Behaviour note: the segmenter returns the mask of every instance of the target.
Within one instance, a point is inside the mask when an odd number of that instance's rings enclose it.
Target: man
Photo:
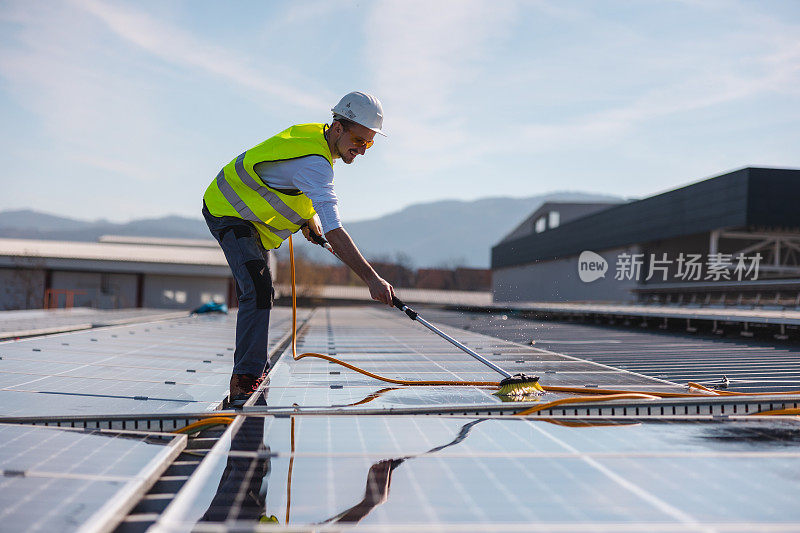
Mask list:
[[[337,256],[351,268],[368,286],[373,299],[391,306],[393,287],[380,277],[363,257],[340,222],[334,186],[333,163],[339,158],[349,165],[373,144],[375,134],[386,135],[381,131],[383,119],[382,106],[376,97],[360,92],[350,92],[333,109],[332,124],[303,124],[293,126],[240,155],[223,168],[205,192],[203,214],[212,233],[221,246],[234,277],[239,301],[233,371],[230,383],[229,402],[234,406],[242,406],[264,378],[268,367],[267,354],[268,326],[273,297],[272,281],[267,259],[268,250],[278,248],[285,239],[302,228],[306,238],[313,242],[312,232],[317,236],[324,234]]]

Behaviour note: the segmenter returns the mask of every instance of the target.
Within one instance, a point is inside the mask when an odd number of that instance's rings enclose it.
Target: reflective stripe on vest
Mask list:
[[[216,183],[224,197],[228,201],[244,220],[246,220],[263,224],[268,230],[284,240],[288,238],[293,232],[289,230],[281,230],[274,227],[261,221],[236,193],[225,178],[224,173],[222,169],[216,178]]]
[[[295,225],[301,226],[306,220],[283,202],[276,194],[266,187],[259,185],[245,169],[243,163],[246,153],[246,151],[238,156],[235,162],[235,170],[240,180],[247,186],[259,194],[274,209],[285,218]]]
[[[204,193],[204,202],[212,216],[234,216],[253,223],[265,248],[272,249],[277,247],[314,215],[313,202],[299,190],[284,191],[271,187],[260,178],[254,169],[260,162],[277,162],[314,155],[324,157],[332,167],[333,162],[325,135],[325,125],[320,123],[294,125],[242,153],[225,165]]]

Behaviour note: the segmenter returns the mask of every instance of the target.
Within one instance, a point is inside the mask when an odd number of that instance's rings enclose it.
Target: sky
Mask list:
[[[336,189],[344,222],[376,217],[419,202],[499,196],[523,197],[564,190],[643,197],[746,166],[800,168],[800,2],[715,0],[625,1],[402,0],[380,1],[125,1],[86,0],[39,2],[4,0],[0,5],[0,118],[1,210],[28,208],[83,219],[105,218],[116,222],[175,214],[199,218],[202,194],[219,169],[241,152],[293,124],[329,121],[331,107],[346,93],[356,89],[377,95],[384,106],[384,137],[351,165],[335,163]]]

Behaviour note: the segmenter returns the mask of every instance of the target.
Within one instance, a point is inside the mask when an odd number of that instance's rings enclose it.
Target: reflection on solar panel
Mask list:
[[[788,417],[749,417],[740,415],[800,406],[799,397],[742,398],[710,396],[656,400],[649,398],[551,407],[522,418],[512,414],[572,395],[564,391],[520,403],[502,402],[489,387],[430,387],[389,385],[320,359],[292,360],[290,348],[282,349],[265,388],[243,412],[225,412],[233,421],[224,432],[187,441],[197,465],[187,480],[160,482],[117,531],[141,531],[155,521],[152,531],[193,531],[247,530],[267,521],[272,532],[293,528],[336,531],[355,525],[359,530],[516,531],[729,530],[800,529],[800,508],[795,504],[800,462],[797,419]],[[227,388],[234,331],[234,317],[196,317],[47,337],[0,345],[0,400],[6,413],[49,416],[74,414],[57,423],[91,425],[107,414],[108,426],[128,418],[189,423],[216,406]],[[18,496],[27,490],[45,502],[52,494],[75,525],[54,524],[67,530],[89,522],[100,506],[119,501],[111,489],[131,492],[127,482],[168,463],[163,456],[147,461],[146,452],[109,448],[106,442],[147,447],[154,435],[126,438],[16,426],[17,431],[53,431],[71,438],[104,439],[65,444],[39,436],[31,446],[0,428],[0,442],[20,443],[0,449],[6,476],[0,480],[0,503],[12,502],[22,515],[36,511]],[[396,311],[373,308],[316,309],[301,329],[298,351],[320,351],[390,378],[500,381],[500,377]],[[687,389],[669,381],[468,331],[445,327],[446,331],[510,371],[538,374],[545,385],[675,393]],[[56,479],[52,493],[37,485],[1,485],[4,480],[20,481],[19,469],[38,484],[42,472]],[[274,310],[272,348],[288,330],[288,309]],[[156,500],[163,503],[158,515],[146,515]],[[73,496],[86,505],[84,512],[70,507]],[[62,479],[84,483],[80,486],[62,484]],[[109,489],[101,499],[97,486]]]
[[[357,523],[367,529],[387,526],[470,531],[567,527],[578,530],[663,527],[696,528],[715,525],[775,524],[787,527],[800,527],[800,511],[793,492],[797,482],[788,472],[800,467],[798,424],[780,421],[695,422],[613,421],[598,420],[568,425],[526,420],[455,417],[249,417],[234,430],[229,446],[217,447],[208,458],[207,476],[194,478],[190,499],[179,502],[162,523],[166,530],[179,529],[200,520],[236,526],[231,521],[254,521],[273,516],[282,524],[297,525]],[[230,483],[247,473],[250,477],[242,483]]]

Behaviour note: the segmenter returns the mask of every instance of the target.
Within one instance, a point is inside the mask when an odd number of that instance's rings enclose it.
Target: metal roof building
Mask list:
[[[644,199],[610,207],[606,206],[541,231],[515,231],[492,249],[493,286],[495,301],[629,301],[638,299],[686,303],[698,299],[728,303],[734,298],[741,304],[758,296],[761,303],[774,299],[778,304],[798,296],[800,269],[800,213],[794,204],[800,193],[800,170],[760,168],[745,168]],[[579,258],[583,252],[594,252],[589,257],[601,267],[605,262],[605,275],[590,281],[581,278]],[[749,283],[761,279],[783,279],[790,286],[788,290],[765,289]],[[740,255],[750,268],[759,253],[757,273],[742,277],[735,270]],[[700,266],[687,273],[685,266],[690,257]],[[714,284],[729,281],[739,282],[732,288]],[[694,290],[695,285],[711,285],[712,289]]]
[[[154,308],[192,308],[212,299],[234,303],[230,272],[222,252],[215,241],[106,237],[97,243],[11,239],[0,239],[0,309],[42,308],[44,302],[55,307],[66,305],[105,308],[147,307]]]

